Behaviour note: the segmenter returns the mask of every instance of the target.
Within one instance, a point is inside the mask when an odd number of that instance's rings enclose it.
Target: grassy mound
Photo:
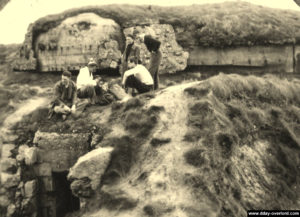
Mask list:
[[[159,114],[163,109],[162,107],[152,106],[148,109],[143,108],[146,102],[143,98],[145,96],[140,96],[129,100],[125,103],[121,104],[117,102],[112,105],[112,111],[110,119],[110,125],[112,126],[117,123],[121,123],[125,130],[127,134],[126,136],[116,137],[109,138],[107,141],[103,142],[101,146],[111,146],[115,147],[112,153],[110,163],[104,176],[104,183],[109,184],[113,182],[117,179],[121,177],[126,177],[130,171],[131,168],[138,163],[140,157],[139,154],[142,150],[142,146],[147,140],[157,123]]]
[[[174,86],[156,95],[149,103],[148,110],[145,110],[145,103],[138,98],[133,99],[122,105],[114,106],[113,122],[121,121],[126,131],[126,136],[116,138],[108,144],[118,144],[112,156],[112,161],[107,173],[111,175],[103,182],[113,187],[128,189],[140,199],[138,205],[130,209],[132,216],[139,216],[141,212],[149,216],[160,216],[167,213],[171,216],[178,215],[182,212],[190,216],[246,216],[246,210],[255,209],[292,209],[299,206],[299,170],[300,142],[299,138],[300,120],[300,99],[297,93],[300,89],[300,82],[296,79],[290,81],[269,75],[262,77],[220,74],[207,80],[199,82],[195,85],[189,84]],[[147,114],[150,110],[160,111],[158,122],[151,122],[151,114]],[[144,129],[148,130],[148,123],[151,134],[140,134]],[[96,213],[106,216],[103,208]],[[114,175],[118,178],[119,182],[112,182]],[[116,216],[124,216],[120,210]],[[119,171],[114,174],[108,171]],[[160,140],[155,138],[171,138]],[[160,109],[163,104],[165,109]]]
[[[245,46],[271,44],[280,44],[291,43],[295,40],[299,41],[299,31],[297,30],[299,26],[299,13],[295,11],[282,10],[263,7],[244,2],[226,2],[219,4],[196,5],[180,7],[157,8],[157,12],[160,16],[160,23],[171,23],[174,28],[184,30],[177,33],[177,41],[185,47],[194,44],[204,46],[212,46],[217,47],[232,46],[247,45]]]
[[[205,81],[198,86],[190,87],[184,91],[195,100],[189,106],[188,123],[189,129],[185,136],[185,140],[194,144],[192,148],[184,154],[187,163],[199,169],[199,173],[191,175],[187,178],[187,184],[193,188],[201,196],[204,191],[212,202],[222,204],[221,216],[237,216],[241,210],[258,209],[285,209],[290,208],[297,203],[299,192],[299,185],[298,181],[300,174],[298,170],[299,166],[300,144],[299,136],[300,118],[299,107],[300,99],[298,93],[300,89],[299,80],[288,81],[280,79],[274,76],[256,77],[252,76],[228,75],[222,74]]]
[[[188,6],[167,7],[151,6],[112,5],[87,7],[69,10],[61,14],[48,16],[40,19],[35,22],[32,29],[33,39],[33,43],[39,34],[59,25],[66,18],[77,15],[81,13],[91,12],[97,14],[102,17],[113,19],[123,28],[136,25],[142,25],[154,23],[171,24],[175,29],[177,41],[185,48],[196,45],[220,47],[228,46],[278,44],[290,44],[299,40],[300,33],[299,28],[299,22],[300,16],[298,12],[285,10],[273,9],[254,5],[244,2],[226,2],[219,4],[196,5]]]
[[[105,107],[95,106],[89,107],[80,117],[67,119],[64,123],[60,119],[47,120],[47,109],[41,108],[24,117],[14,128],[15,132],[19,137],[17,144],[30,144],[36,130],[63,133],[88,133],[102,135],[95,147],[114,146],[109,165],[102,179],[101,189],[97,189],[96,196],[102,200],[87,201],[88,213],[81,209],[80,216],[124,216],[129,213],[132,217],[147,216],[245,216],[248,209],[294,209],[299,207],[300,127],[300,82],[297,78],[289,80],[269,75],[261,77],[221,74],[200,82],[186,83],[170,87],[151,94],[141,95],[122,103],[117,102]],[[105,191],[105,189],[120,189],[120,191]]]

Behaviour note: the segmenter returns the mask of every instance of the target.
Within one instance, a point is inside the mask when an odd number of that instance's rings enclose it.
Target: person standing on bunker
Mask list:
[[[80,69],[80,71],[77,77],[77,88],[78,88],[77,92],[78,98],[89,98],[91,104],[95,104],[96,100],[96,88],[98,84],[99,80],[99,78],[98,78],[94,80],[93,73],[95,73],[96,72],[97,64],[92,57],[89,61],[87,66]]]
[[[120,70],[121,77],[123,78],[124,73],[128,70],[128,60],[133,58],[134,62],[137,64],[141,63],[140,62],[140,47],[134,43],[134,41],[138,33],[138,32],[135,28],[133,32],[134,33],[126,35],[126,47],[123,54],[122,54]]]
[[[48,118],[50,119],[52,117],[53,113],[62,114],[63,121],[64,120],[65,120],[67,116],[67,115],[76,113],[76,104],[75,106],[77,96],[76,89],[76,85],[71,79],[71,72],[64,70],[62,74],[61,80],[56,83],[54,88],[55,96],[54,100],[50,103],[49,110]]]
[[[162,56],[160,49],[161,42],[155,39],[150,35],[145,35],[144,38],[144,43],[147,49],[150,53],[150,61],[148,69],[151,74],[154,81],[154,90],[157,90],[159,87],[159,66],[161,62]]]

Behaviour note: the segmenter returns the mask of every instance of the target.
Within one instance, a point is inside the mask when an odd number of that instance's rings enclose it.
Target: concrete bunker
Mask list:
[[[73,195],[70,187],[71,183],[67,178],[70,169],[76,162],[78,158],[86,153],[90,150],[90,134],[86,133],[65,133],[61,134],[50,132],[42,132],[38,131],[35,135],[34,142],[37,146],[37,162],[32,166],[35,174],[35,176],[38,181],[37,202],[37,215],[43,217],[62,217],[71,212],[79,210],[80,206],[79,198]]]

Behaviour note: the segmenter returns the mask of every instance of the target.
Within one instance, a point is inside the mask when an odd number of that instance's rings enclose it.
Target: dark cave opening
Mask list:
[[[76,211],[80,209],[80,203],[79,198],[76,197],[72,194],[70,186],[71,182],[67,180],[67,176],[68,172],[64,171],[65,172],[53,172],[52,174],[54,182],[56,199],[56,216],[58,217],[62,217],[66,215],[68,213]]]

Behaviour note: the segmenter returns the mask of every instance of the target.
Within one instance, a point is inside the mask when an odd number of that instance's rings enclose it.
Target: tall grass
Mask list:
[[[290,81],[270,75],[262,77],[220,74],[185,90],[186,94],[193,99],[189,104],[188,121],[189,130],[184,139],[191,142],[195,145],[184,155],[187,163],[206,171],[206,177],[216,177],[215,171],[220,172],[220,176],[233,182],[225,187],[220,180],[216,181],[221,187],[220,195],[228,195],[230,202],[226,209],[231,212],[235,209],[232,205],[241,199],[245,200],[240,202],[245,209],[256,209],[271,208],[286,209],[296,202],[298,197],[295,189],[299,184],[300,172],[296,169],[300,164],[297,159],[300,155],[300,100],[298,95],[300,91],[299,80],[295,79]],[[264,202],[259,204],[241,197],[239,188],[245,185],[245,181],[237,180],[232,171],[232,156],[238,156],[243,163],[243,156],[238,153],[243,146],[248,146],[255,150],[256,141],[267,141],[270,145],[266,153],[262,153],[263,165],[270,179],[275,180],[273,184],[268,183],[261,175],[262,168],[256,166],[248,162],[247,169],[252,171],[252,176],[243,178],[249,180],[257,180],[260,186],[253,189],[259,188],[265,194],[261,196]],[[211,186],[210,179],[201,176],[205,185]],[[267,192],[272,192],[273,197],[269,197]],[[218,196],[219,200],[223,201],[223,197]],[[223,216],[230,216],[226,211]],[[210,191],[216,195],[212,187]],[[234,190],[229,191],[228,186]]]

